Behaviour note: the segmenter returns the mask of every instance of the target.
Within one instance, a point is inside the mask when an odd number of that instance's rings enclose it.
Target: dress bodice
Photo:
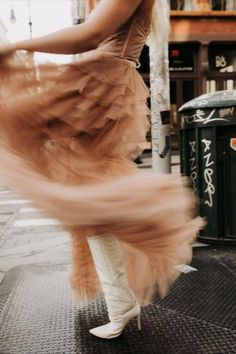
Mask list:
[[[112,55],[132,61],[138,63],[141,52],[144,45],[147,39],[150,30],[151,24],[151,12],[150,1],[143,1],[128,22],[121,26],[114,34],[109,37],[99,45],[96,51]]]

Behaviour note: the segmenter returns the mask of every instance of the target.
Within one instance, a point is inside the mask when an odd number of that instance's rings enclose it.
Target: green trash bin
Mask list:
[[[181,114],[181,128],[180,133],[181,151],[180,155],[181,167],[181,174],[189,177],[192,186],[200,200],[200,214],[207,219],[207,227],[199,233],[199,240],[206,242],[229,243],[236,243],[236,90],[232,91],[220,91],[213,93],[200,96],[183,105],[179,110]]]

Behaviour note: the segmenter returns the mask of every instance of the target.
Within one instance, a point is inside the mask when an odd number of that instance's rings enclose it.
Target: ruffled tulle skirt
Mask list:
[[[165,295],[169,286],[179,274],[175,266],[181,263],[187,263],[191,261],[192,250],[191,246],[202,223],[201,219],[194,216],[196,203],[192,194],[184,185],[180,178],[169,175],[143,174],[137,170],[132,160],[141,152],[150,124],[150,112],[145,102],[149,93],[142,79],[130,61],[106,55],[93,53],[78,61],[64,65],[45,65],[27,68],[18,63],[2,62],[0,68],[0,159],[1,181],[31,199],[35,205],[43,209],[45,213],[60,220],[62,226],[71,233],[73,266],[71,278],[71,283],[80,300],[86,300],[94,297],[100,289],[86,237],[101,234],[111,234],[119,239],[123,248],[130,284],[140,301],[144,304],[149,302],[153,294],[158,288],[161,294]]]

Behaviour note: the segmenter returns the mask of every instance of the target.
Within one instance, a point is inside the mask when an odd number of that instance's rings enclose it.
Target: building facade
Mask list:
[[[178,133],[180,126],[180,118],[177,112],[179,107],[184,103],[201,94],[221,90],[229,90],[236,89],[236,0],[170,0],[171,12],[171,30],[169,50],[170,82],[171,108],[171,127],[173,147],[178,149]]]

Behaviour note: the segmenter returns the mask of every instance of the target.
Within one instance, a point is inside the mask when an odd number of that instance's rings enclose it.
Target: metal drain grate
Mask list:
[[[100,298],[78,310],[67,282],[68,272],[68,266],[46,266],[34,265],[17,267],[9,272],[0,289],[0,301],[4,306],[0,315],[0,354],[7,354],[93,354],[97,353],[108,354],[129,354],[133,353],[142,354],[198,354],[236,354],[236,313],[235,302],[236,295],[235,252],[228,252],[222,249],[215,251],[211,248],[195,251],[193,265],[199,271],[182,275],[172,288],[170,294],[164,300],[160,300],[157,296],[153,305],[143,309],[141,318],[142,322],[142,333],[138,332],[136,322],[132,320],[120,338],[109,341],[98,339],[89,334],[88,329],[108,321],[104,300]]]
[[[195,257],[193,261],[193,267],[199,270],[198,271],[183,275],[176,282],[166,298],[162,300],[157,296],[154,302],[163,308],[165,308],[176,311],[181,314],[193,317],[200,320],[206,321],[212,324],[226,328],[236,330],[236,272],[233,271],[230,260],[228,263],[227,257],[218,260],[216,256],[212,257],[207,256],[200,258]]]

